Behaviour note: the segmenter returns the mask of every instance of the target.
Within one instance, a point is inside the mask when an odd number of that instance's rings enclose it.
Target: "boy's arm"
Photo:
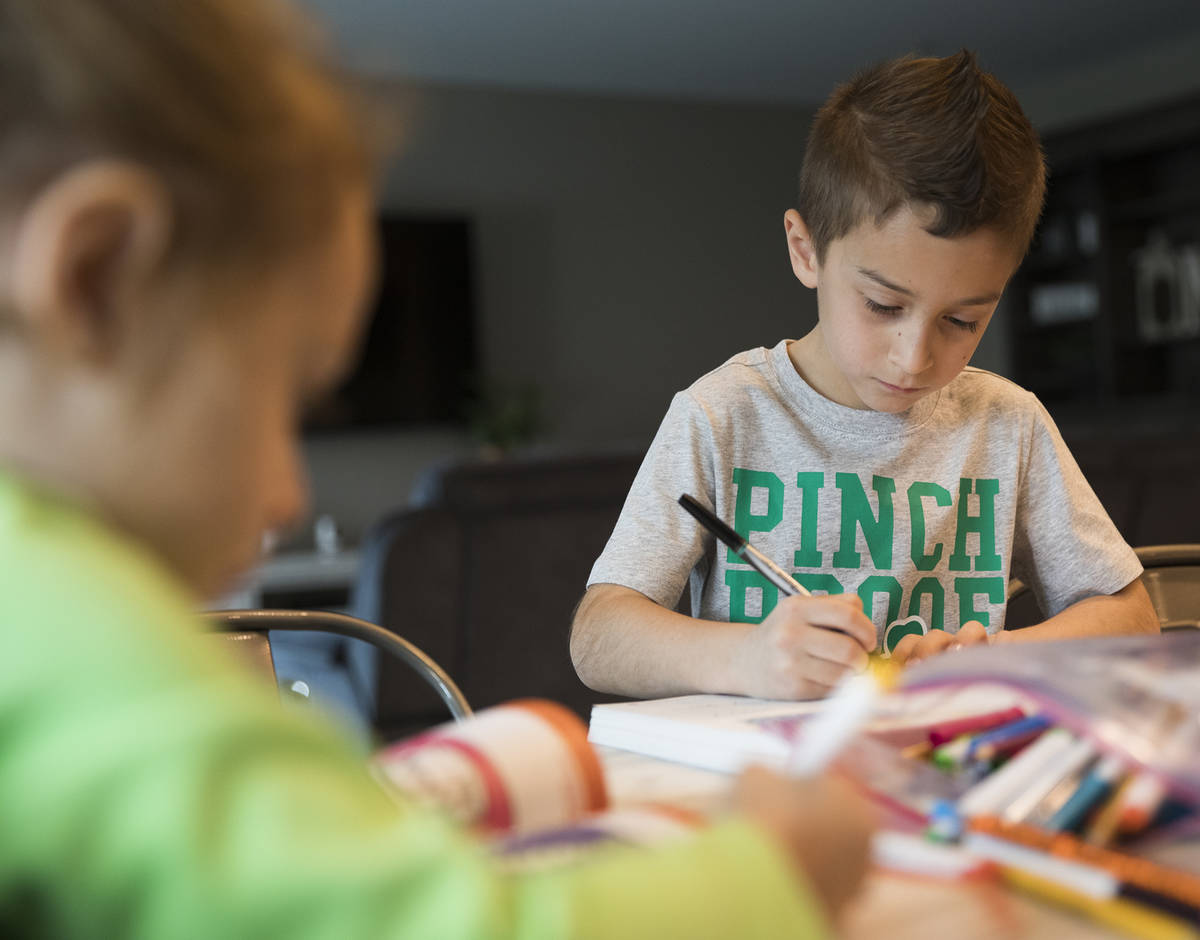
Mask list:
[[[1089,597],[1074,603],[1057,614],[1038,624],[1014,631],[1007,631],[994,637],[994,642],[1022,642],[1106,635],[1159,632],[1159,620],[1140,577],[1115,594]]]
[[[1017,643],[1136,633],[1159,633],[1159,620],[1143,584],[1139,578],[1113,595],[1096,595],[1079,601],[1041,623],[1017,630],[989,635],[980,623],[973,621],[964,625],[957,634],[934,631],[923,637],[904,637],[892,653],[897,662],[911,664],[956,647],[986,643]]]
[[[667,609],[634,590],[614,584],[597,584],[588,589],[575,615],[570,642],[572,660],[582,681],[595,690],[646,698],[702,692],[741,694],[782,700],[822,697],[848,671],[866,668],[866,652],[875,647],[875,626],[864,616],[858,595],[783,598],[760,625],[699,620]]]

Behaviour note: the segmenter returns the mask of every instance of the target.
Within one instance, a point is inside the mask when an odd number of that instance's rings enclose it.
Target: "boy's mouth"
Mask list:
[[[899,386],[877,379],[877,381],[885,388],[890,391],[897,394],[915,394],[925,390],[925,386]]]

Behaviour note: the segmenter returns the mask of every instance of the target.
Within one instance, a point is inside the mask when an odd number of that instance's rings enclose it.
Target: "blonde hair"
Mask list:
[[[230,261],[262,262],[317,238],[330,221],[347,187],[369,182],[377,155],[361,103],[319,53],[313,31],[296,13],[271,0],[0,0],[0,197],[8,208],[22,204],[50,179],[77,162],[97,157],[127,158],[152,168],[163,177],[176,208],[171,257],[203,254]]]

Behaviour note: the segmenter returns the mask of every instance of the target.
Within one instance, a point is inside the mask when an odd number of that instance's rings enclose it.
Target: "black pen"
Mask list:
[[[685,493],[679,497],[678,503],[719,540],[787,595],[798,595],[811,596],[809,591],[778,565],[756,549],[743,537],[690,495]]]

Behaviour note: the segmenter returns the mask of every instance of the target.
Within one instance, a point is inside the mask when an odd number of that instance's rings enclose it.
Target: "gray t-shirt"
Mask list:
[[[857,592],[888,649],[907,633],[941,628],[954,633],[968,620],[979,620],[993,634],[1004,627],[1007,581],[1015,576],[1030,586],[1047,617],[1088,596],[1114,593],[1132,582],[1143,570],[1080,472],[1047,412],[1032,394],[992,373],[968,367],[946,387],[898,415],[848,408],[822,397],[795,371],[786,341],[740,353],[675,396],[630,490],[617,524],[587,583],[615,583],[641,592],[663,606],[674,607],[690,582],[691,611],[704,619],[759,622],[779,600],[774,586],[711,537],[676,501],[683,492],[693,494],[814,593]]]

